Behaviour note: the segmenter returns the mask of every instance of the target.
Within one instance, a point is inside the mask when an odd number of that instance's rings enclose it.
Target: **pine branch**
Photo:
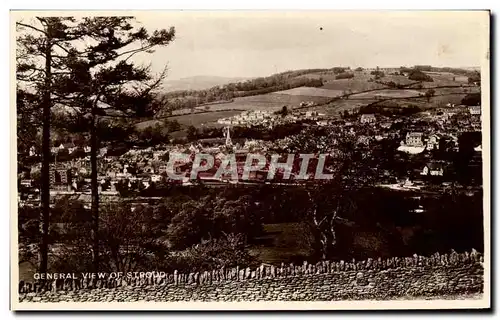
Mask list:
[[[16,25],[29,28],[36,31],[44,34],[44,35],[48,36],[48,33],[46,31],[42,30],[30,25],[19,22],[16,22]]]

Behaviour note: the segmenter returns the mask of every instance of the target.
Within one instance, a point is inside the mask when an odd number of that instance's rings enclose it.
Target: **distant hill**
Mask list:
[[[253,78],[235,77],[230,77],[208,76],[195,76],[191,77],[182,78],[177,80],[166,80],[164,86],[165,89],[169,91],[192,90],[204,90],[216,86],[239,82],[248,80]]]

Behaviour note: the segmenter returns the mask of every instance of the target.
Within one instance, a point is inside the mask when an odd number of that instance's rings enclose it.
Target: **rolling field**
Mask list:
[[[183,126],[188,126],[192,125],[198,127],[205,125],[216,124],[217,120],[222,118],[231,117],[241,113],[241,111],[218,111],[216,112],[212,112],[202,113],[189,115],[175,116],[168,119],[171,120],[176,120]]]
[[[333,90],[321,88],[307,87],[298,87],[296,88],[295,88],[283,91],[276,92],[275,94],[283,94],[299,96],[305,96],[324,97],[328,97],[332,98],[341,96],[344,92],[341,90]]]
[[[456,104],[457,105],[461,104],[462,99],[467,95],[465,94],[446,94],[448,95],[436,96],[431,98],[430,100],[430,104],[436,106],[442,105],[446,105],[448,103]]]
[[[329,117],[339,117],[339,112],[343,112],[347,110],[348,112],[352,112],[352,110],[357,109],[368,104],[377,101],[375,100],[365,100],[361,101],[349,100],[340,100],[329,104],[310,108],[306,109],[309,111],[313,111],[324,114]]]
[[[349,99],[372,99],[379,96],[383,98],[405,98],[419,96],[420,92],[416,90],[406,89],[399,90],[397,89],[383,89],[385,90],[380,90],[362,93],[350,95]]]
[[[392,81],[396,83],[397,84],[407,85],[413,83],[417,82],[416,81],[408,79],[407,77],[400,75],[387,75],[381,79],[384,82],[388,82]]]
[[[464,75],[457,75],[450,72],[424,72],[433,78],[435,82],[438,81],[448,82],[450,81],[455,83],[456,84],[463,84],[461,83],[467,84],[468,82],[468,77]],[[455,80],[452,79],[454,78]]]
[[[192,125],[196,127],[199,127],[207,125],[217,125],[217,120],[223,118],[230,117],[241,113],[241,111],[218,111],[216,112],[211,112],[190,114],[168,117],[168,121],[177,120],[183,128]],[[153,126],[157,123],[163,123],[163,120],[154,119],[141,122],[136,124],[136,128],[140,130]]]
[[[143,130],[147,128],[148,127],[152,127],[156,125],[158,122],[158,124],[162,124],[164,122],[161,120],[145,120],[147,121],[140,122],[135,124],[135,128],[138,130]]]
[[[383,89],[387,86],[373,82],[367,81],[374,76],[361,74],[359,75],[355,73],[355,77],[350,79],[343,79],[327,80],[324,84],[322,88],[332,90],[351,90],[355,92],[370,90],[377,89]]]
[[[382,89],[387,88],[387,86],[374,82],[370,82],[369,79],[375,77],[368,72],[362,71],[361,72],[353,71],[354,78],[348,79],[335,79],[336,75],[332,73],[328,74],[320,73],[307,74],[306,77],[316,79],[322,78],[325,82],[322,88],[332,90],[351,90],[355,92],[377,89]],[[396,75],[389,75],[387,74],[379,80],[386,82],[392,81],[398,84],[407,85],[416,81],[410,80],[406,76]]]
[[[310,73],[300,76],[310,79],[323,79],[323,80],[328,82],[336,80],[335,78],[336,76],[337,75],[332,72],[334,71],[327,71],[323,72],[318,72]],[[356,75],[354,76],[364,74],[361,72],[352,72]]]
[[[330,82],[326,82],[321,88],[332,90],[351,90],[354,92],[364,91],[378,89],[382,89],[387,87],[378,83],[363,81],[365,80],[357,80],[354,78],[352,79],[347,79],[333,80]]]
[[[298,107],[302,101],[312,101],[318,103],[326,103],[330,98],[323,96],[315,96],[272,93],[267,94],[252,96],[237,98],[235,98],[233,102],[210,105],[208,110],[212,111],[235,110],[239,110],[243,111],[250,110],[265,110],[274,112],[280,109],[284,106],[288,106],[290,108]],[[311,89],[310,87],[305,89]]]
[[[445,72],[424,72],[433,78],[434,82],[423,82],[422,84],[424,88],[434,87],[439,86],[453,86],[468,85],[468,79],[467,77]]]

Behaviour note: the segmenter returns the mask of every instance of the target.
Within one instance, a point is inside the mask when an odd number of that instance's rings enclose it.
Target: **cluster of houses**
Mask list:
[[[232,117],[219,119],[217,122],[224,125],[235,125],[242,126],[260,124],[265,123],[273,117],[272,113],[268,111],[258,110],[254,110],[252,111],[245,111],[238,115]]]
[[[69,155],[75,154],[76,152],[80,151],[84,154],[86,154],[88,158],[91,151],[91,147],[86,145],[80,146],[72,142],[65,142],[51,147],[51,155],[57,155],[62,153],[66,153]],[[31,146],[29,150],[29,156],[32,157],[39,156],[40,152],[35,146]],[[98,153],[100,156],[104,156],[107,153],[108,149],[107,147],[103,147],[99,149]]]
[[[316,105],[316,103],[312,101],[303,101],[298,105],[301,107],[312,107]]]
[[[228,127],[232,125],[243,126],[257,124],[265,124],[272,125],[279,122],[296,121],[304,119],[315,120],[318,126],[334,126],[341,130],[357,137],[357,144],[368,147],[373,141],[380,141],[384,139],[402,139],[398,150],[412,154],[418,154],[426,150],[439,150],[442,146],[441,140],[449,141],[453,149],[458,149],[458,137],[462,131],[481,131],[481,106],[448,105],[429,112],[423,112],[409,119],[392,118],[376,114],[361,114],[357,121],[352,119],[325,119],[325,115],[315,111],[295,111],[283,116],[260,110],[246,111],[232,118],[221,119],[217,122]],[[167,164],[170,153],[210,153],[220,160],[230,147],[233,152],[242,156],[250,152],[264,152],[276,148],[285,148],[290,139],[286,138],[272,141],[248,140],[242,145],[233,145],[227,129],[224,140],[218,145],[208,147],[198,143],[187,145],[167,145],[160,148],[149,148],[145,149],[133,148],[120,156],[110,156],[106,147],[99,149],[99,188],[102,193],[117,194],[117,185],[121,183],[132,189],[147,189],[153,184],[167,181]],[[51,148],[52,153],[56,155],[62,152],[72,154],[78,151],[84,151],[78,158],[65,161],[56,160],[50,171],[51,186],[55,192],[88,192],[90,183],[90,163],[89,158],[90,146],[78,146],[73,143],[62,143]],[[447,164],[430,160],[418,170],[421,176],[444,176]],[[399,130],[390,128],[403,121],[406,134],[402,136]],[[32,187],[32,180],[24,178],[19,181],[23,187]],[[30,150],[30,155],[37,155],[37,151],[33,146]],[[184,170],[185,164],[177,166],[175,170]],[[480,145],[474,150],[481,152]],[[312,143],[321,143],[320,138]],[[255,175],[263,175],[258,171]],[[205,178],[202,173],[201,179]]]
[[[304,111],[306,112],[297,111],[291,112],[285,115],[281,114],[277,114],[267,111],[255,110],[253,111],[245,111],[238,115],[227,118],[222,118],[217,121],[218,124],[229,126],[238,126],[247,127],[257,125],[263,125],[271,128],[278,125],[289,123],[294,123],[303,120],[317,120],[323,118],[325,114],[314,111]]]

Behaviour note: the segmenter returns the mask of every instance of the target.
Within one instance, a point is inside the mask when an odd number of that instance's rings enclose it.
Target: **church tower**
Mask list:
[[[230,137],[230,127],[225,127],[224,130],[224,135],[226,139],[225,144],[225,145],[229,147],[229,146],[233,146],[232,141]]]

